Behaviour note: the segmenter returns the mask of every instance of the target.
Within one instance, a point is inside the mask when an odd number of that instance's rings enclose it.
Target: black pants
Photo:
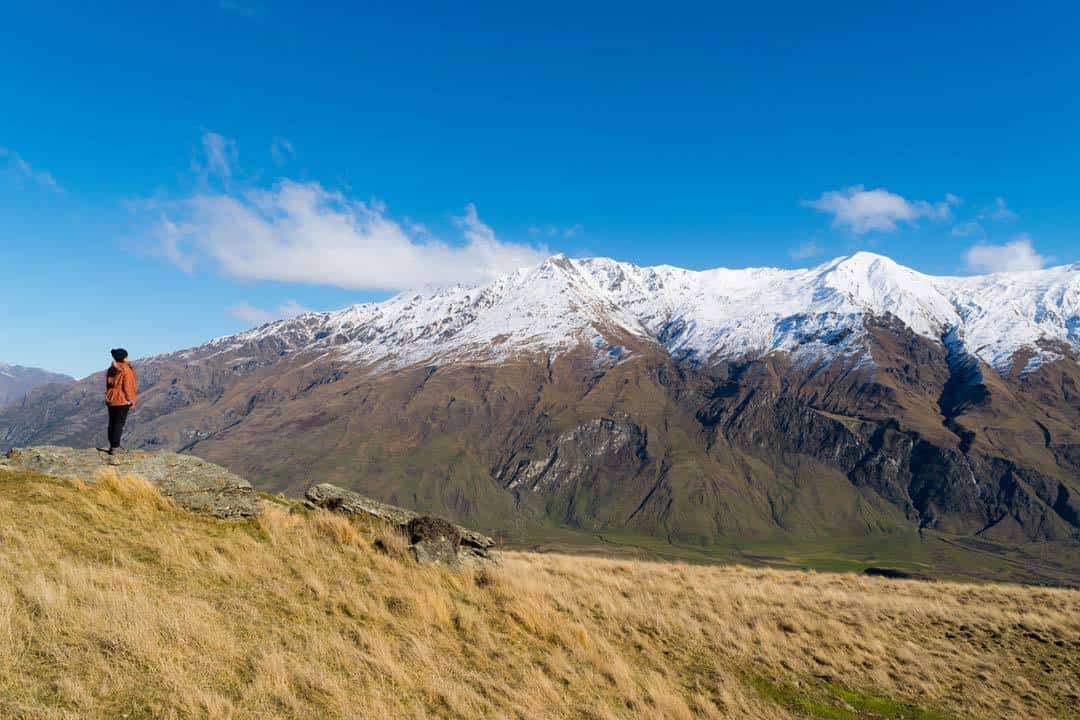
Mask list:
[[[131,407],[126,405],[120,406],[110,406],[108,408],[108,437],[110,448],[116,448],[120,446],[122,434],[127,417]]]

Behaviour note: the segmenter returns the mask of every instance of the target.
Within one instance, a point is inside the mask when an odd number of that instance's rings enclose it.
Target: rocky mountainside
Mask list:
[[[422,291],[335,312],[308,314],[178,352],[137,361],[143,386],[129,440],[138,446],[187,451],[232,468],[263,488],[299,493],[314,482],[329,482],[420,511],[439,513],[493,531],[549,525],[629,532],[705,544],[724,538],[853,537],[927,529],[1010,544],[1077,538],[1080,519],[1080,264],[1039,271],[958,278],[926,276],[878,255],[860,253],[805,270],[760,269],[695,271],[557,256],[483,286]],[[99,375],[68,387],[45,387],[0,413],[0,446],[44,443],[91,444],[102,431]]]
[[[0,406],[21,399],[28,391],[49,383],[69,383],[75,380],[69,376],[51,372],[42,369],[8,364],[0,362]]]

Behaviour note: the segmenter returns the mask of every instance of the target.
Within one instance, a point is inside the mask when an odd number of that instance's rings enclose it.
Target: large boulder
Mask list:
[[[431,516],[420,516],[410,521],[406,527],[414,557],[422,564],[437,564],[455,568],[460,565],[459,548],[461,541],[461,534],[453,524],[444,519]]]
[[[103,472],[114,471],[122,475],[140,476],[157,486],[163,495],[187,510],[220,518],[240,518],[256,516],[261,512],[261,504],[250,482],[221,467],[194,456],[163,452],[134,451],[113,455],[94,449],[80,449],[56,446],[36,446],[12,449],[0,462],[0,468],[24,469],[60,478],[79,479],[89,483],[97,481]]]
[[[440,518],[422,515],[414,511],[380,502],[351,491],[326,483],[310,486],[304,496],[311,505],[346,514],[374,518],[398,527],[408,536],[414,556],[420,563],[435,563],[457,568],[463,563],[498,559],[494,552],[495,540],[490,537]]]

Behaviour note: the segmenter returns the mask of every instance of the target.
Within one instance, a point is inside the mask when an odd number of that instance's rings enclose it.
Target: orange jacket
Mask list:
[[[135,370],[126,360],[121,362],[113,362],[106,374],[106,404],[112,406],[134,405],[136,400],[137,386],[137,379]]]

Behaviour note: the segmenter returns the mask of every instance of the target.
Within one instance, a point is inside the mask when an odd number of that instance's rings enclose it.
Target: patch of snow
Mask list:
[[[181,357],[244,351],[247,345],[269,343],[280,352],[305,351],[381,368],[466,359],[472,362],[499,362],[522,352],[560,353],[580,345],[593,348],[600,363],[622,362],[634,353],[618,339],[630,337],[657,343],[673,355],[700,362],[756,357],[775,352],[789,353],[796,362],[813,364],[842,358],[855,367],[869,362],[865,319],[891,315],[919,335],[974,355],[998,370],[1008,369],[1012,356],[1023,347],[1033,353],[1028,369],[1058,357],[1060,347],[1080,348],[1080,264],[1027,272],[968,277],[936,277],[916,272],[880,255],[862,252],[806,269],[747,268],[692,271],[669,266],[641,267],[604,258],[574,260],[559,254],[532,268],[517,271],[482,286],[462,286],[403,293],[383,302],[357,305],[336,312],[307,314],[215,340]]]
[[[935,282],[948,294],[961,320],[961,331],[965,347],[996,369],[1007,368],[1013,355],[1023,347],[1034,352],[1025,371],[1060,357],[1060,353],[1046,345],[1056,343],[1080,349],[1080,265],[1074,264],[1041,270],[1003,273],[969,277],[935,278]]]

